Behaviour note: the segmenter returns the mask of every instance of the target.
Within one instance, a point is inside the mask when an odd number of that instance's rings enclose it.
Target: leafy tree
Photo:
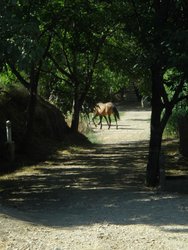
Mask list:
[[[73,115],[71,127],[73,131],[78,131],[79,114],[93,81],[94,73],[100,62],[102,51],[108,37],[112,35],[116,26],[116,22],[113,16],[114,16],[115,6],[111,3],[104,1],[95,2],[93,1],[82,1],[78,0],[76,1],[66,1],[56,14],[58,17],[58,22],[53,30],[55,35],[53,40],[53,44],[49,53],[48,54],[49,59],[51,60],[61,74],[65,82],[69,85],[72,90]]]
[[[186,13],[187,13],[187,8],[186,1],[181,1],[169,0],[163,1],[159,0],[147,1],[136,1],[132,0],[128,10],[133,14],[127,17],[127,22],[125,25],[126,32],[134,36],[138,43],[143,48],[142,59],[150,70],[151,80],[152,99],[151,103],[152,107],[151,124],[151,132],[149,150],[149,154],[146,179],[149,186],[154,186],[158,184],[160,176],[160,158],[162,138],[162,134],[173,109],[177,102],[187,97],[183,92],[183,87],[187,84],[186,80],[188,76],[186,68],[186,62],[188,58],[188,54],[187,45],[188,41],[187,36],[188,21]],[[178,81],[173,79],[169,80],[168,84],[173,90],[173,95],[169,96],[166,88],[165,73],[171,68],[175,68],[178,72]]]
[[[40,1],[7,1],[3,3],[3,13],[1,14],[0,27],[4,45],[2,51],[1,50],[4,65],[8,65],[14,75],[15,75],[22,85],[28,89],[30,94],[30,101],[28,107],[28,114],[26,130],[26,134],[25,138],[29,139],[32,135],[33,120],[35,111],[37,92],[38,85],[40,77],[40,72],[45,58],[50,45],[51,40],[51,36],[49,32],[45,27],[44,22],[42,26],[40,20],[43,16],[43,9],[45,2],[41,3]]]

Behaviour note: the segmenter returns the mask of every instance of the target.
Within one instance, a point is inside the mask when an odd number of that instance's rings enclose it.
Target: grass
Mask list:
[[[90,143],[97,144],[99,143],[98,139],[93,131],[91,131],[85,134],[86,136],[89,140],[90,141],[92,142]]]

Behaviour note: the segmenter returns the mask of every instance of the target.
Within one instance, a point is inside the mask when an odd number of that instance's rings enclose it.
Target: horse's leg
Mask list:
[[[104,116],[104,117],[106,121],[108,126],[109,126],[108,120],[106,116]]]
[[[102,116],[99,116],[99,121],[97,125],[100,125],[102,121]]]
[[[115,114],[114,115],[114,116],[116,124],[116,129],[118,129],[117,118]]]
[[[100,120],[99,125],[100,123],[100,129],[102,129],[102,116],[100,116]]]
[[[95,126],[96,128],[97,126],[96,122],[95,124],[95,119],[97,116],[97,114],[93,116],[92,120]]]
[[[111,125],[111,118],[109,114],[108,116],[109,120],[108,129],[110,129]]]

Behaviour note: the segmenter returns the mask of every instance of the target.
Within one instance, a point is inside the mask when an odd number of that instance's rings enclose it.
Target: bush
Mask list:
[[[183,101],[176,106],[170,119],[168,123],[167,128],[165,132],[167,134],[173,135],[173,137],[179,137],[180,153],[185,156],[188,156],[188,101]]]

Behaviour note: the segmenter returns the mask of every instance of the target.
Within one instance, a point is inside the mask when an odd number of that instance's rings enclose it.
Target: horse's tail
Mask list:
[[[119,120],[120,118],[120,116],[118,111],[115,105],[113,108],[113,111],[115,115]]]

